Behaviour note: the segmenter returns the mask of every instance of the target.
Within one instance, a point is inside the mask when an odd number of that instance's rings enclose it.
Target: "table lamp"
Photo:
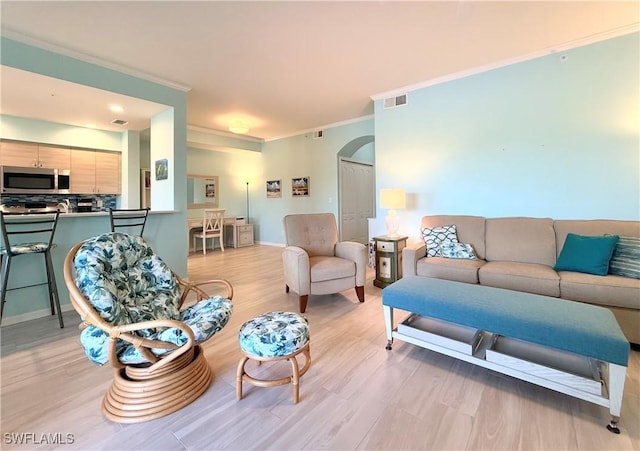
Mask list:
[[[380,189],[380,207],[384,209],[388,209],[388,213],[386,217],[387,236],[392,237],[398,237],[399,222],[395,209],[404,209],[406,206],[406,195],[404,189]]]

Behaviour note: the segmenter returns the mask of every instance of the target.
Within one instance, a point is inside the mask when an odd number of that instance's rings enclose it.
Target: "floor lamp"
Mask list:
[[[249,224],[249,181],[246,181],[246,224]]]

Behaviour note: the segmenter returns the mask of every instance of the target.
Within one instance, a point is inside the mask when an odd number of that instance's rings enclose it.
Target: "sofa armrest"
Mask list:
[[[310,269],[309,256],[302,248],[295,246],[286,246],[283,252],[283,260],[285,284],[295,292],[301,296],[310,294],[311,281],[310,280]]]
[[[411,245],[406,246],[402,251],[402,273],[404,276],[411,275],[417,275],[417,261],[426,256],[426,245],[422,242],[418,242]]]
[[[335,247],[335,256],[341,258],[347,259],[355,262],[356,266],[356,286],[364,286],[366,279],[367,253],[367,247],[361,243],[351,242],[338,242]]]

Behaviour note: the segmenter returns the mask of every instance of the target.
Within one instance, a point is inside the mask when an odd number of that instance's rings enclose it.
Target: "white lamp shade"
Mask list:
[[[404,189],[380,189],[380,207],[385,209],[389,209],[393,210],[398,209],[404,209],[406,206],[406,195]]]

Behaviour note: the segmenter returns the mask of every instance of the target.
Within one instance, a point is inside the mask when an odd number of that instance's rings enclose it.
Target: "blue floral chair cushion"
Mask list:
[[[295,313],[277,311],[264,314],[245,322],[239,331],[239,341],[241,349],[248,354],[261,357],[278,357],[290,355],[306,346],[310,339],[308,321],[305,317]]]
[[[81,292],[105,321],[115,325],[130,324],[160,319],[176,320],[181,321],[190,327],[194,334],[196,342],[203,342],[219,331],[228,323],[233,307],[231,301],[220,296],[205,299],[180,312],[181,293],[178,279],[142,238],[122,233],[108,233],[88,240],[79,248],[74,260],[75,282]],[[108,334],[93,324],[81,332],[81,342],[89,359],[100,366],[108,361]],[[174,328],[136,330],[141,337],[174,343],[179,346],[185,344],[188,340],[183,331]],[[148,362],[130,342],[118,340],[116,344],[116,354],[123,364],[136,364]],[[158,349],[153,352],[158,355],[168,350]]]

